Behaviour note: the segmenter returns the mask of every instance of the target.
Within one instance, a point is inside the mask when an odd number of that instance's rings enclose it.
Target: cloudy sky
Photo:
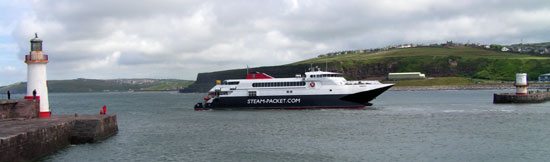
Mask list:
[[[550,1],[546,0],[410,0],[380,0],[376,1],[362,0],[273,0],[214,1],[204,0],[158,0],[150,1],[128,0],[95,0],[91,1],[71,0],[0,0],[0,86],[26,80],[26,65],[23,59],[29,51],[29,41],[36,31],[44,43],[44,52],[49,55],[48,76],[49,80],[84,78],[110,79],[117,78],[162,78],[195,79],[197,73],[237,68],[286,64],[334,51],[382,47],[389,45],[407,43],[440,43],[446,41],[509,44],[524,42],[550,42]]]

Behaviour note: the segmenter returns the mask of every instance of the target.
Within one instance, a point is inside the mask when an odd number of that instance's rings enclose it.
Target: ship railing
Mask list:
[[[346,85],[358,85],[373,84],[380,84],[380,82],[378,81],[366,80],[363,80],[359,81],[347,81],[343,83]]]

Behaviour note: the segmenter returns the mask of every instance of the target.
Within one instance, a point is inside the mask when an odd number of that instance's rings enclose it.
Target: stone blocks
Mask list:
[[[91,143],[99,141],[114,135],[118,130],[116,115],[56,115],[49,118],[45,118],[10,120],[0,122],[0,161],[31,161],[67,146],[70,144]]]

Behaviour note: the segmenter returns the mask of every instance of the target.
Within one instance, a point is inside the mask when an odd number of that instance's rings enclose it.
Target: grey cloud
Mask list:
[[[144,1],[137,2],[128,0],[114,1],[100,0],[92,1],[56,0],[32,1],[32,14],[23,17],[12,34],[19,47],[19,58],[28,52],[28,41],[34,32],[38,32],[45,41],[45,52],[51,55],[50,71],[52,79],[61,78],[93,77],[102,78],[132,77],[168,77],[194,79],[197,72],[203,72],[250,66],[264,66],[290,63],[317,56],[319,54],[340,50],[380,47],[388,45],[404,43],[436,43],[448,40],[506,44],[517,43],[522,37],[526,41],[547,41],[550,24],[547,20],[550,13],[550,1],[512,1],[504,0],[482,1],[467,0],[463,1],[437,0],[411,1],[402,0],[386,1],[361,1],[357,0],[343,1],[314,0],[260,1],[180,1],[176,0]]]

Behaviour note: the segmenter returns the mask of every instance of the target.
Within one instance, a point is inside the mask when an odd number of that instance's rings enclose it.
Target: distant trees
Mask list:
[[[497,44],[491,44],[490,47],[491,49],[495,49],[496,50],[501,51],[504,46]]]

